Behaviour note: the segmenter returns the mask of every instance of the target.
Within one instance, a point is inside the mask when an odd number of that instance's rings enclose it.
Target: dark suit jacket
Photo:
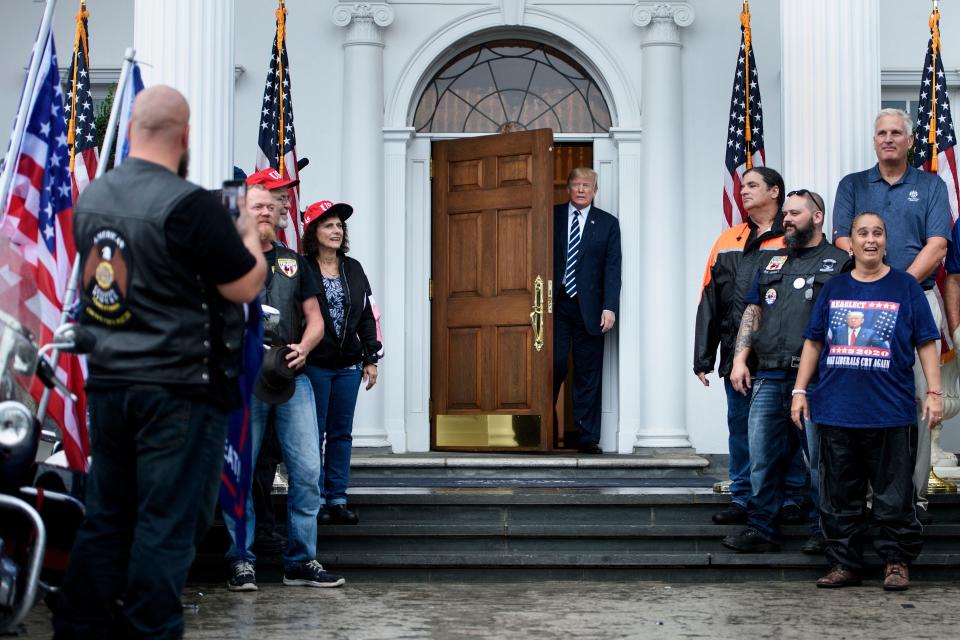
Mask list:
[[[600,320],[603,309],[619,314],[619,298],[621,286],[621,239],[619,222],[613,215],[592,205],[581,233],[580,251],[576,271],[577,297],[587,332],[593,335],[601,335]],[[558,293],[563,291],[563,278],[565,270],[569,229],[568,222],[568,202],[554,207],[554,288]]]
[[[874,330],[861,327],[857,333],[854,346],[866,346],[883,348],[887,348],[887,344],[880,337],[876,335]],[[833,334],[833,345],[847,346],[849,340],[848,327],[842,326],[837,329]]]

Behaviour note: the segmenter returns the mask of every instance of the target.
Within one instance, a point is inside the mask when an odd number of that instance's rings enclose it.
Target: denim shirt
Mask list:
[[[882,178],[877,164],[869,170],[847,175],[841,180],[836,193],[833,215],[833,238],[848,237],[853,219],[857,214],[867,211],[878,212],[885,222],[887,233],[887,262],[894,268],[904,271],[908,269],[930,237],[950,238],[952,222],[945,183],[938,176],[909,167],[900,180],[891,185]],[[930,289],[935,282],[932,275],[922,283],[924,289]]]

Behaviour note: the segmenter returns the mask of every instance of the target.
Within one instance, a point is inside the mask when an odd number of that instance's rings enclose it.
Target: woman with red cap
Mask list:
[[[312,204],[304,213],[303,251],[316,279],[324,285],[318,298],[325,324],[324,340],[308,355],[306,371],[314,390],[323,462],[321,490],[324,507],[320,510],[319,520],[321,524],[357,524],[358,516],[347,508],[346,492],[349,480],[353,420],[361,379],[370,390],[377,381],[377,360],[381,345],[377,339],[377,329],[370,299],[370,286],[360,262],[345,255],[349,250],[346,220],[353,214],[353,207],[343,203],[335,204],[326,200]]]

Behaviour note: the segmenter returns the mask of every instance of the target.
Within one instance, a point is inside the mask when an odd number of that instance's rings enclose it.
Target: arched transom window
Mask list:
[[[610,112],[600,89],[581,66],[568,56],[549,46],[531,41],[499,40],[472,47],[444,66],[428,84],[420,99],[414,118],[414,127],[420,133],[489,133],[550,128],[559,133],[583,133],[606,132],[611,126]]]

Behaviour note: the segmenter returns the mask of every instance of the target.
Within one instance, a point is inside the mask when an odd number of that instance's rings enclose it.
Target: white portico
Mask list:
[[[619,216],[623,247],[621,309],[616,330],[608,337],[604,366],[602,447],[625,454],[639,447],[693,447],[699,453],[726,453],[725,398],[717,379],[706,389],[691,375],[692,333],[704,262],[721,225],[722,156],[738,42],[740,0],[639,1],[635,0],[386,0],[378,2],[324,2],[288,0],[287,42],[299,157],[310,157],[301,188],[304,205],[322,199],[351,202],[357,212],[350,221],[351,253],[364,264],[383,315],[385,354],[377,388],[360,394],[353,436],[356,447],[387,447],[395,453],[430,451],[431,327],[431,142],[490,133],[465,127],[427,130],[417,119],[418,105],[438,73],[469,50],[497,40],[539,44],[561,53],[595,86],[610,119],[597,127],[555,128],[556,145],[586,145],[600,178],[597,205]],[[928,4],[880,0],[751,2],[754,46],[763,101],[767,164],[784,174],[788,188],[807,187],[825,195],[829,208],[840,176],[873,164],[869,137],[872,118],[881,101],[914,100],[926,41]],[[146,83],[169,82],[185,92],[193,109],[191,177],[208,187],[217,186],[234,165],[253,168],[260,104],[273,34],[275,3],[258,0],[135,0],[90,0],[91,70],[95,100],[114,82],[125,47],[137,46]],[[42,3],[16,0],[17,8],[1,28],[0,50],[7,60],[25,60]],[[944,5],[944,60],[951,90],[960,82],[960,40],[953,38],[960,13]],[[61,55],[71,47],[74,23],[71,1],[62,0],[53,27]],[[23,69],[9,64],[0,116],[11,122]],[[960,449],[960,430],[948,423],[943,436],[945,449]]]

